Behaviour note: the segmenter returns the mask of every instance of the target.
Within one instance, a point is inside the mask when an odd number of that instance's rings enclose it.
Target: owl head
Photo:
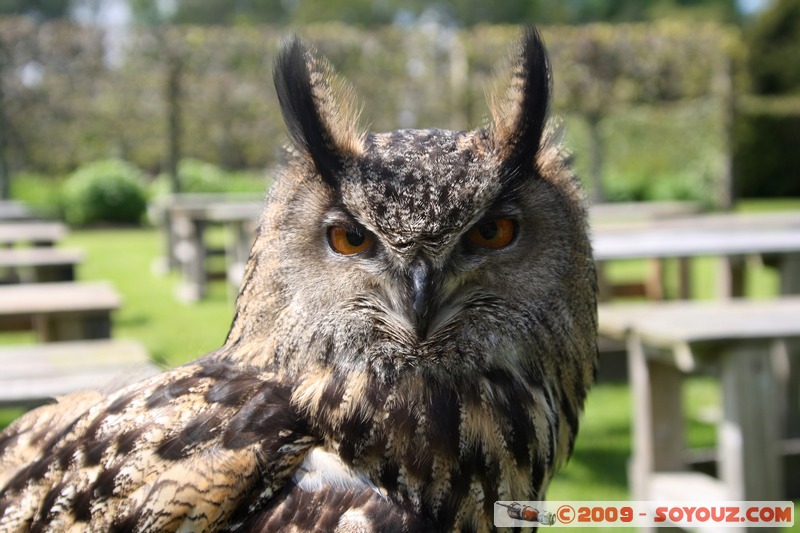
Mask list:
[[[579,391],[592,379],[596,351],[595,278],[582,192],[559,147],[554,128],[546,128],[551,90],[551,75],[546,51],[537,30],[527,29],[513,52],[511,78],[505,90],[491,100],[492,117],[489,124],[468,132],[431,129],[369,133],[359,130],[356,99],[324,59],[295,39],[285,44],[276,62],[273,78],[291,142],[284,164],[270,192],[243,282],[229,342],[246,362],[278,366],[293,373],[313,365],[327,365],[341,371],[364,370],[390,382],[412,373],[438,380],[457,380],[480,371],[558,377]]]

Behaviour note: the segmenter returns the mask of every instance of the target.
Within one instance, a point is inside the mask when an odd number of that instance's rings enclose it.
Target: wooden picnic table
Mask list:
[[[654,228],[646,231],[608,232],[596,231],[594,242],[594,251],[596,260],[600,261],[657,257],[662,258],[708,256],[739,256],[753,254],[779,254],[800,252],[800,229],[771,229],[755,230],[735,228],[684,230]]]
[[[645,304],[602,304],[599,309],[599,334],[627,341],[634,409],[633,424],[633,455],[630,473],[633,499],[640,500],[781,500],[784,488],[783,451],[787,444],[784,438],[790,433],[785,414],[796,397],[787,396],[790,355],[787,345],[800,339],[800,297],[788,297],[776,300],[737,300],[709,302],[661,302]],[[719,425],[717,448],[719,481],[686,470],[681,391],[682,375],[710,365],[719,368],[721,375],[723,418]]]
[[[3,370],[0,374],[0,407],[18,406],[31,407],[45,403],[55,397],[85,390],[113,390],[156,373],[160,370],[152,363],[146,350],[140,343],[129,340],[101,340],[73,341],[21,346],[0,346],[0,366]]]
[[[4,222],[0,223],[0,245],[13,245],[23,243],[31,244],[37,246],[50,246],[65,236],[67,232],[67,228],[65,224],[58,222],[24,221],[16,221],[14,222]]]
[[[185,217],[203,218],[206,208],[212,204],[248,204],[259,203],[263,208],[263,195],[258,195],[247,193],[181,193],[168,195],[151,202],[148,206],[148,214],[153,223],[161,227],[165,233],[165,241],[164,266],[166,271],[181,268],[180,260],[174,255],[177,241],[173,226],[174,215]],[[258,212],[253,213],[249,211],[247,217],[258,218]]]
[[[681,298],[689,298],[691,280],[689,275],[688,258],[700,256],[719,256],[722,267],[717,275],[718,293],[727,298],[744,296],[746,256],[760,256],[779,272],[781,295],[800,295],[800,212],[763,214],[722,214],[698,216],[684,219],[673,219],[622,230],[598,227],[593,234],[594,253],[600,270],[605,261],[640,258],[680,258]],[[792,365],[789,392],[794,397],[800,397],[800,362]],[[800,407],[793,404],[789,415],[800,437]],[[795,360],[800,358],[800,342],[789,342],[789,350]],[[601,299],[607,299],[608,291],[601,284]]]
[[[197,301],[205,296],[208,281],[211,274],[208,268],[208,258],[215,255],[223,255],[226,261],[226,271],[222,277],[227,277],[228,273],[238,270],[246,261],[254,235],[255,226],[263,207],[263,198],[252,195],[191,195],[187,197],[177,195],[172,203],[162,206],[162,220],[166,231],[168,248],[166,263],[171,267],[179,267],[184,277],[178,291],[179,298],[188,301]],[[206,230],[211,225],[225,225],[225,246],[222,250],[211,247],[207,241]]]
[[[745,213],[699,213],[692,215],[687,213],[678,216],[666,217],[649,217],[629,218],[601,216],[591,218],[592,225],[602,231],[634,231],[648,229],[697,230],[746,229],[751,230],[763,228],[772,229],[781,229],[800,228],[800,211],[785,211],[781,212]]]
[[[595,229],[600,228],[608,231],[615,228],[628,229],[635,227],[645,227],[654,222],[661,222],[671,219],[696,215],[704,211],[704,206],[697,202],[672,201],[660,202],[649,202],[617,202],[593,204],[589,206],[589,216],[590,226]],[[598,263],[598,278],[601,294],[605,299],[617,295],[644,295],[658,300],[663,297],[662,283],[663,259],[649,259],[651,273],[642,281],[623,283],[611,283],[606,277],[602,267],[602,263]]]
[[[599,225],[593,229],[593,249],[600,271],[606,261],[632,259],[679,259],[681,298],[689,297],[691,280],[689,274],[688,258],[702,256],[717,256],[721,258],[723,267],[718,276],[720,293],[726,297],[743,295],[745,256],[763,256],[772,265],[778,268],[782,279],[794,279],[800,271],[800,212],[770,214],[726,214],[704,215],[622,226]],[[800,280],[797,287],[783,293],[800,293]],[[601,295],[608,300],[608,291],[601,285]]]
[[[75,277],[75,266],[83,260],[84,254],[82,250],[55,248],[51,247],[37,247],[35,248],[18,248],[0,249],[0,269],[5,269],[9,271],[8,276],[1,280],[5,281],[9,279],[13,281],[30,283],[60,281],[73,281]]]
[[[121,297],[109,282],[65,282],[63,283],[49,283],[21,284],[0,286],[0,329],[26,329],[33,327],[41,341],[46,342],[66,340],[109,338],[111,331],[111,312],[121,306]]]

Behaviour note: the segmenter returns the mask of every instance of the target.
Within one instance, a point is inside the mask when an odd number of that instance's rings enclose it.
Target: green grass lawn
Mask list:
[[[163,248],[160,232],[155,229],[104,229],[73,231],[61,246],[82,248],[86,253],[85,262],[77,269],[80,280],[110,280],[124,297],[123,307],[114,315],[114,337],[136,339],[145,344],[156,362],[166,367],[181,364],[216,348],[223,343],[233,315],[233,303],[223,282],[212,282],[207,299],[195,304],[180,303],[174,296],[179,283],[178,274],[164,276],[153,273],[153,265]],[[590,393],[573,457],[552,484],[548,498],[554,500],[624,500],[629,498],[627,483],[627,464],[630,453],[631,400],[629,388],[623,384],[597,384]],[[719,412],[718,384],[712,378],[692,378],[687,380],[684,402],[689,416],[687,439],[692,447],[708,447],[714,444],[715,427],[709,422],[709,413]],[[694,291],[696,298],[713,298],[714,259],[697,259],[692,265],[696,281]],[[759,269],[748,283],[748,295],[771,296],[777,292],[777,277],[767,269]],[[646,272],[646,262],[630,261],[611,265],[609,273],[613,279],[633,279]],[[30,334],[1,334],[0,343],[34,342]],[[20,414],[19,410],[0,410],[0,428]],[[780,208],[800,208],[800,201],[780,202]],[[744,208],[763,210],[770,206],[760,201]]]
[[[87,255],[84,263],[79,267],[78,276],[81,280],[110,280],[123,296],[123,306],[114,314],[114,337],[136,339],[144,343],[157,362],[165,366],[176,366],[219,347],[224,341],[233,316],[233,302],[229,300],[227,288],[224,283],[211,283],[208,298],[194,304],[181,303],[175,296],[180,279],[178,274],[163,276],[154,273],[154,264],[163,251],[162,235],[155,229],[108,230],[76,231],[71,233],[62,245],[84,249]]]

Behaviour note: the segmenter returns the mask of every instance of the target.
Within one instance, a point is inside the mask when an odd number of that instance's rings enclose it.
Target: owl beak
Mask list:
[[[425,338],[429,325],[431,313],[430,305],[432,280],[432,268],[430,262],[423,258],[418,258],[412,264],[410,268],[411,295],[410,302],[412,321],[417,335],[421,338]]]

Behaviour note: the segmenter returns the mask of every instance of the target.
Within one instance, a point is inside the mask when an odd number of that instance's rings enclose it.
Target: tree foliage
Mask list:
[[[777,0],[755,20],[747,36],[749,55],[748,68],[753,91],[758,96],[747,98],[740,107],[735,126],[734,167],[738,192],[745,196],[800,196],[800,154],[797,149],[797,141],[800,136],[800,0]]]
[[[3,0],[0,3],[0,15],[26,15],[41,20],[48,20],[68,17],[73,2],[68,0]]]
[[[800,0],[778,0],[756,20],[748,36],[748,41],[750,52],[749,69],[754,91],[758,94],[772,95],[777,94],[800,93]]]
[[[497,0],[490,2],[482,0],[441,0],[434,2],[419,0],[241,0],[234,2],[220,2],[216,0],[177,0],[174,11],[160,14],[162,21],[207,25],[254,24],[289,24],[298,25],[334,21],[362,26],[375,26],[433,17],[445,24],[466,27],[482,24],[516,24],[530,22],[541,24],[581,24],[600,21],[615,22],[630,22],[654,20],[667,17],[688,20],[712,20],[732,23],[738,19],[735,0],[567,0]],[[153,22],[153,13],[158,13],[159,0],[129,0],[141,22]]]
[[[103,33],[99,29],[79,28],[62,20],[39,24],[28,18],[0,18],[0,80],[2,84],[3,104],[8,132],[9,161],[12,167],[24,166],[31,161],[47,162],[42,170],[69,169],[90,158],[97,148],[107,144],[106,131],[114,127],[108,122],[107,106],[113,103],[113,91],[110,87],[114,82],[103,63],[104,53]]]
[[[26,19],[0,19],[0,47],[13,51],[0,75],[11,130],[9,151],[13,168],[53,173],[67,173],[85,161],[112,156],[121,157],[155,174],[167,167],[170,128],[167,86],[173,57],[179,63],[182,157],[200,159],[228,169],[265,167],[275,163],[284,130],[270,79],[274,57],[284,31],[274,26],[141,26],[130,33],[119,62],[107,62],[107,42],[100,31],[59,22],[36,25]],[[444,127],[458,130],[481,125],[488,113],[485,96],[518,33],[518,26],[483,25],[460,30],[427,23],[404,28],[394,25],[368,30],[341,24],[310,25],[303,32],[357,89],[366,110],[364,118],[374,132],[400,128]],[[625,107],[691,101],[718,102],[717,85],[736,48],[736,34],[715,25],[651,24],[564,26],[542,28],[553,63],[555,111],[595,120],[594,135],[605,135],[608,125],[602,121]],[[717,171],[700,161],[701,173]],[[685,157],[674,164],[688,164]]]

